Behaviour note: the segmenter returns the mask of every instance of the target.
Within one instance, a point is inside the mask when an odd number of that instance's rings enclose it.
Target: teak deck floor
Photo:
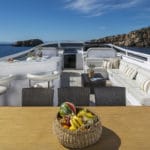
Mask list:
[[[61,77],[61,87],[77,86],[81,86],[80,87],[82,86],[81,81],[81,73],[83,73],[83,70],[78,70],[66,69],[64,70],[63,71]],[[90,101],[90,106],[96,105],[95,104],[95,99],[93,94],[90,95],[90,99],[91,103]]]
[[[61,87],[77,86],[82,86],[81,81],[81,75],[83,72],[83,70],[76,70],[70,69],[67,69],[63,70],[61,77]],[[95,106],[95,99],[94,94],[90,94],[90,106]],[[112,86],[111,82],[108,80],[107,79],[106,86]],[[127,101],[126,104],[128,106],[130,105]]]

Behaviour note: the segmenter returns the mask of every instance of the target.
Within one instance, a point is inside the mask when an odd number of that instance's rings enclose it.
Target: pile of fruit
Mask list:
[[[74,131],[78,129],[82,129],[82,130],[90,128],[90,126],[94,124],[94,123],[98,121],[98,117],[97,116],[86,109],[80,109],[75,107],[75,105],[69,102],[63,102],[65,103],[61,104],[59,111],[59,116],[58,118],[60,123],[63,127],[68,129]]]

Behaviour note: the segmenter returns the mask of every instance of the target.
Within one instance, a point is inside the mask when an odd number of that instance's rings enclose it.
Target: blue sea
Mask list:
[[[143,48],[129,47],[125,47],[123,48],[129,49],[129,50],[138,52],[146,54],[150,54],[150,48]]]
[[[1,44],[0,42],[0,57],[2,57],[14,54],[20,52],[27,50],[33,47],[20,47],[12,46],[12,44]],[[128,48],[128,49],[139,52],[147,54],[150,54],[150,48],[135,48],[132,47]]]
[[[20,47],[12,46],[12,44],[0,44],[0,57],[2,57],[14,54],[20,52],[27,50],[33,47]]]

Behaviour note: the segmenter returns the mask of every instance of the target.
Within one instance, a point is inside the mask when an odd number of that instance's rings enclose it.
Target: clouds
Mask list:
[[[77,11],[85,15],[90,16],[99,16],[109,11],[120,9],[122,9],[134,7],[139,4],[142,0],[125,0],[127,1],[123,0],[66,0],[65,3],[66,3],[65,8],[72,10]]]
[[[67,0],[66,3],[66,8],[73,10],[78,11],[84,14],[86,14],[86,15],[91,13],[92,11],[92,15],[101,15],[102,11],[101,7],[102,8],[103,8],[103,4],[98,2],[98,0],[69,0],[69,1]]]

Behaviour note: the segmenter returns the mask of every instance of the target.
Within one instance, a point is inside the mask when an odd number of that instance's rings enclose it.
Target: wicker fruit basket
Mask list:
[[[102,132],[102,126],[99,117],[95,114],[89,110],[86,110],[96,116],[97,118],[96,122],[95,122],[89,126],[85,127],[86,126],[81,127],[76,130],[73,131],[63,127],[60,122],[59,120],[60,116],[59,111],[58,113],[55,120],[53,124],[54,131],[60,143],[64,146],[70,148],[82,148],[87,147],[95,143],[100,139]],[[83,109],[84,108],[77,108],[77,111],[79,111]]]

